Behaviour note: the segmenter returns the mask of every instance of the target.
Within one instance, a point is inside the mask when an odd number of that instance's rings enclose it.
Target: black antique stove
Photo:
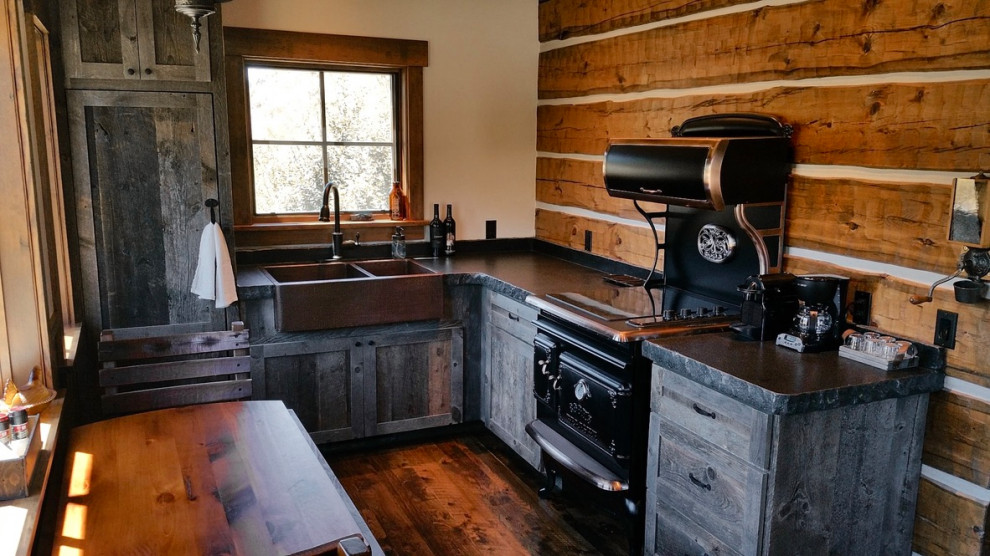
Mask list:
[[[664,242],[657,241],[657,262],[663,252],[663,274],[655,267],[639,286],[626,287],[606,281],[582,289],[531,297],[526,301],[540,309],[534,346],[534,389],[538,418],[526,427],[540,447],[547,482],[540,495],[547,496],[560,483],[589,489],[605,503],[622,508],[631,516],[630,553],[638,553],[642,540],[649,411],[651,364],[641,353],[642,341],[670,336],[727,330],[739,317],[743,294],[738,290],[748,277],[779,271],[781,260],[784,192],[790,169],[789,128],[765,116],[732,115],[691,119],[674,130],[675,138],[613,142],[605,156],[605,183],[610,195],[633,199],[658,239],[656,219],[664,220]],[[668,208],[661,212],[647,212],[638,205],[640,200],[664,202]]]

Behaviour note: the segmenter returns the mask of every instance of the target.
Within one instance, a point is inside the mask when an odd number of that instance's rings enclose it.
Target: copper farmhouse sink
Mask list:
[[[275,284],[275,323],[278,331],[300,331],[352,327],[424,320],[439,319],[443,314],[443,276],[408,259],[392,260],[316,263],[266,266],[263,270]]]

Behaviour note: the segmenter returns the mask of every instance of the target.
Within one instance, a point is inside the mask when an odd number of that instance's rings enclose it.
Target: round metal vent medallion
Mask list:
[[[723,227],[712,224],[707,224],[699,230],[697,242],[699,254],[706,260],[710,262],[719,264],[727,261],[734,255],[737,246],[737,242],[731,231]]]

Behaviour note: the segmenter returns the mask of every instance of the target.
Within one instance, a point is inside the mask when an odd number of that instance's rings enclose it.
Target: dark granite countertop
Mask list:
[[[642,353],[658,364],[767,413],[788,415],[940,390],[944,376],[942,372],[929,369],[887,372],[840,357],[837,352],[802,354],[776,346],[771,342],[738,341],[730,332],[666,338],[644,342]],[[556,292],[594,289],[598,283],[603,288],[613,287],[603,281],[605,274],[629,270],[624,268],[596,269],[594,259],[586,266],[550,250],[525,249],[521,250],[491,250],[459,254],[448,258],[415,258],[417,262],[435,271],[444,273],[447,285],[477,284],[521,302],[531,295],[538,296]],[[274,286],[259,266],[241,265],[237,274],[238,292],[242,300],[274,297]]]
[[[775,414],[795,414],[937,391],[942,387],[944,374],[938,370],[923,368],[888,372],[838,356],[838,351],[805,354],[777,346],[772,342],[757,342],[738,339],[732,332],[692,336],[684,336],[648,341],[643,344],[643,354],[662,367],[709,387],[766,413]]]
[[[445,258],[415,258],[416,262],[437,272],[444,274],[447,285],[472,284],[481,285],[521,302],[525,302],[527,295],[537,295],[586,287],[590,284],[604,284],[603,277],[606,273],[549,254],[533,251],[495,251],[482,253],[467,253]],[[274,296],[274,286],[258,266],[244,266],[238,268],[237,277],[238,291],[240,299],[256,299]]]

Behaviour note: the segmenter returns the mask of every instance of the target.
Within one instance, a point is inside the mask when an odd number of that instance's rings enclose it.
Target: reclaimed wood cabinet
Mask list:
[[[203,24],[200,48],[197,52],[187,17],[175,11],[174,0],[60,0],[66,78],[71,81],[77,79],[211,81],[211,56],[210,25]]]
[[[195,325],[203,329],[225,329],[227,316],[189,291],[196,265],[201,231],[211,217],[203,201],[219,196],[212,99],[210,94],[82,90],[67,91],[80,254],[86,321],[92,330],[170,325]]]
[[[442,426],[461,422],[463,394],[463,333],[459,325],[413,324],[362,330],[306,333],[251,346],[254,398],[281,400],[294,411],[317,444]]]
[[[927,394],[862,403],[832,409],[785,415],[769,415],[659,366],[655,366],[648,460],[645,553],[658,555],[899,554],[910,548]]]
[[[186,16],[177,13],[171,0],[68,0],[59,3],[65,67],[75,209],[83,299],[85,331],[91,340],[104,328],[155,328],[151,333],[166,334],[226,329],[239,315],[236,305],[222,310],[189,292],[199,253],[199,238],[212,213],[204,204],[209,197],[220,201],[216,215],[233,258],[233,240],[229,152],[220,13],[207,18],[198,54]]]
[[[540,463],[540,449],[533,439],[525,432],[525,426],[536,418],[536,404],[533,393],[534,340],[536,333],[534,322],[538,313],[536,309],[489,290],[487,294],[487,324],[484,340],[482,398],[482,416],[488,428],[534,468],[538,470]]]

